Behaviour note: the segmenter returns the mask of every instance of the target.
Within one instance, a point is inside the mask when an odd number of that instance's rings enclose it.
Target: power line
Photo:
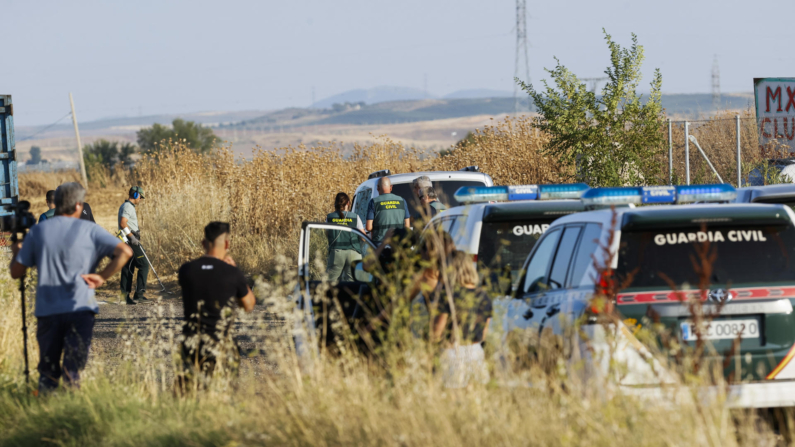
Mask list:
[[[70,112],[65,115],[56,121],[45,128],[29,136],[19,139],[15,140],[18,141],[23,141],[31,139],[36,136],[40,134],[45,132],[56,125],[61,121],[70,116],[71,116],[71,112]]]

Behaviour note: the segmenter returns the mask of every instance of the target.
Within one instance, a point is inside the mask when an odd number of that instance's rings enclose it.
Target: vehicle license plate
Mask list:
[[[717,320],[713,321],[707,325],[706,329],[702,334],[702,338],[711,340],[730,339],[735,339],[741,334],[742,339],[760,338],[760,328],[759,321],[755,319],[745,319],[743,320]],[[681,329],[682,339],[685,341],[694,341],[698,339],[695,332],[695,325],[691,322],[681,322]]]

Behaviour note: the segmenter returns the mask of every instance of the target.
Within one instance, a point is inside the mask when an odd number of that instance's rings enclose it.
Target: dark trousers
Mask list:
[[[131,245],[134,254],[130,261],[121,269],[121,291],[125,296],[131,293],[134,271],[138,269],[134,299],[139,299],[145,296],[146,285],[149,269],[148,262],[140,245]]]
[[[57,388],[60,377],[64,375],[64,383],[73,386],[79,386],[79,371],[85,367],[92,338],[95,316],[92,311],[81,311],[36,318],[38,322],[36,335],[39,346],[40,355],[38,370],[40,374],[39,383],[39,391],[44,392]],[[63,363],[61,367],[61,358],[63,354]]]

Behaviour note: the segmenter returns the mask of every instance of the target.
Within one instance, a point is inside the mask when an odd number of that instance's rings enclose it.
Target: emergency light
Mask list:
[[[546,200],[565,199],[579,199],[585,191],[589,189],[588,185],[584,183],[569,184],[533,185],[502,186],[482,187],[469,187],[465,186],[458,189],[453,197],[460,203],[478,203],[494,201]]]
[[[708,185],[623,187],[593,188],[582,194],[582,200],[585,205],[617,205],[640,204],[678,204],[700,202],[725,202],[733,200],[737,194],[735,188],[729,184],[712,184]]]

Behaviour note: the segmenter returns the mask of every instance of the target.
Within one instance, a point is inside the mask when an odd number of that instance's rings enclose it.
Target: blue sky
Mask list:
[[[399,1],[201,1],[0,1],[0,13],[3,18],[3,58],[0,67],[0,92],[13,94],[17,125],[47,124],[68,113],[68,92],[73,92],[80,119],[84,121],[106,117],[221,110],[273,109],[311,104],[313,86],[317,100],[351,89],[389,85],[423,88],[425,76],[431,94],[442,95],[464,89],[483,88],[505,90],[513,89],[515,1],[511,0]],[[531,77],[534,82],[544,77],[543,67],[553,67],[555,55],[581,77],[599,76],[607,64],[608,53],[601,34],[603,26],[619,43],[629,44],[631,31],[637,33],[646,52],[645,81],[649,82],[653,68],[661,68],[665,93],[709,93],[713,55],[719,55],[722,92],[751,92],[753,76],[795,76],[795,59],[790,54],[790,17],[795,16],[795,0],[743,1],[671,0],[667,2],[606,0],[538,2],[527,0]]]

